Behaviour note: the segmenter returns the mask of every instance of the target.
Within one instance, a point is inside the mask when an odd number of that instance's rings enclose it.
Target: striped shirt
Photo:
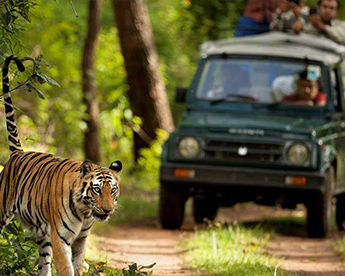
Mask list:
[[[277,9],[273,15],[273,17],[272,21],[270,25],[270,29],[276,31],[280,31],[289,33],[293,33],[293,25],[298,19],[304,26],[308,20],[310,9],[308,6],[305,6],[300,8],[300,16],[296,19],[295,15],[292,10],[287,11],[283,13],[281,13],[280,8]]]

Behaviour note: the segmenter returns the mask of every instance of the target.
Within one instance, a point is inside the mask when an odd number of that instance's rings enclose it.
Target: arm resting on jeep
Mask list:
[[[326,29],[325,33],[327,37],[331,39],[337,43],[343,45],[345,45],[345,22],[344,22],[340,20],[334,20],[334,24],[333,22],[332,26],[327,26]]]

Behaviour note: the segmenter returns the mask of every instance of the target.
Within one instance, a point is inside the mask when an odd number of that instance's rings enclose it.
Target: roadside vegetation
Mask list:
[[[17,91],[13,94],[20,135],[25,149],[51,153],[68,158],[83,160],[83,133],[86,127],[84,120],[85,107],[82,103],[80,70],[82,42],[85,37],[87,6],[83,1],[74,1],[80,19],[75,19],[70,6],[56,1],[39,0],[30,2],[34,7],[19,20],[20,25],[15,25],[17,17],[1,16],[0,35],[10,42],[11,49],[0,43],[0,59],[14,52],[20,56],[44,57],[41,61],[43,73],[55,80],[59,85],[39,85],[39,93],[43,93],[47,100],[41,100],[33,95]],[[161,146],[167,137],[166,133],[159,131],[157,140],[149,148],[142,150],[138,163],[135,164],[132,151],[133,145],[133,133],[141,124],[140,118],[133,116],[126,93],[128,89],[122,56],[112,13],[111,1],[105,1],[96,65],[96,72],[99,91],[102,159],[101,164],[106,166],[116,159],[123,160],[124,166],[118,213],[106,224],[98,225],[103,228],[142,220],[148,218],[156,217],[157,213],[159,181],[158,176],[160,161]],[[227,1],[209,0],[201,0],[192,5],[190,0],[150,0],[148,4],[158,53],[161,62],[160,67],[168,93],[175,121],[178,122],[183,108],[173,102],[175,86],[188,86],[191,81],[198,57],[200,43],[207,40],[231,37],[237,20],[244,5],[242,0]],[[254,270],[263,273],[268,271],[272,273],[279,262],[264,253],[264,247],[270,235],[261,229],[249,229],[241,226],[232,228],[216,228],[195,234],[194,240],[186,242],[185,248],[199,248],[210,251],[204,254],[197,249],[189,250],[189,258],[196,258],[192,263],[194,268],[215,273],[243,273]],[[30,233],[22,229],[18,222],[14,221],[4,231],[0,238],[0,275],[28,276],[37,274],[37,247]],[[91,261],[91,267],[87,275],[98,275],[103,270],[106,275],[144,275],[140,267],[128,267],[129,272],[113,270],[98,261]],[[0,163],[4,165],[9,155],[7,137],[3,110],[0,114]],[[213,248],[207,247],[206,242],[215,237],[217,244],[217,255],[221,257],[219,262],[215,261]],[[226,271],[226,262],[232,263],[235,271]],[[6,30],[5,26],[11,26],[10,32]],[[27,71],[33,71],[29,64]],[[18,84],[16,78],[12,84]],[[24,20],[28,15],[31,20]],[[12,31],[16,36],[11,36]]]
[[[336,242],[335,246],[335,250],[345,261],[345,238],[342,238],[342,239]]]
[[[261,276],[273,275],[286,276],[290,275],[279,269],[280,261],[267,253],[266,254],[265,248],[271,236],[270,232],[266,231],[259,227],[253,228],[248,228],[242,225],[230,225],[226,226],[218,225],[205,230],[198,231],[191,237],[185,240],[181,246],[186,251],[185,258],[185,263],[189,265],[193,270],[203,273],[220,276],[241,276],[250,275]]]

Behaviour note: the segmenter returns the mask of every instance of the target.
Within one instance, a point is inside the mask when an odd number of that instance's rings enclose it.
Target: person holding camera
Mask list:
[[[273,15],[272,21],[269,28],[273,31],[280,31],[290,33],[294,33],[293,26],[297,20],[303,25],[305,25],[308,19],[309,15],[309,7],[305,5],[303,0],[283,0],[280,5],[276,10]]]
[[[293,27],[295,33],[301,33],[301,32],[317,36],[323,36],[330,39],[339,44],[345,45],[345,22],[338,19],[337,18],[340,7],[340,0],[319,0],[317,13],[310,13],[308,23],[304,25],[300,22],[296,22]]]

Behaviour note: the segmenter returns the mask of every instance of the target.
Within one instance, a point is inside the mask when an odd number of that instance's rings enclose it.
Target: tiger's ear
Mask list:
[[[80,168],[80,172],[82,175],[84,177],[90,173],[91,169],[91,163],[87,161],[84,161],[81,166]]]
[[[119,172],[122,170],[122,162],[118,160],[114,162],[110,165],[109,169],[110,169],[118,173]]]

